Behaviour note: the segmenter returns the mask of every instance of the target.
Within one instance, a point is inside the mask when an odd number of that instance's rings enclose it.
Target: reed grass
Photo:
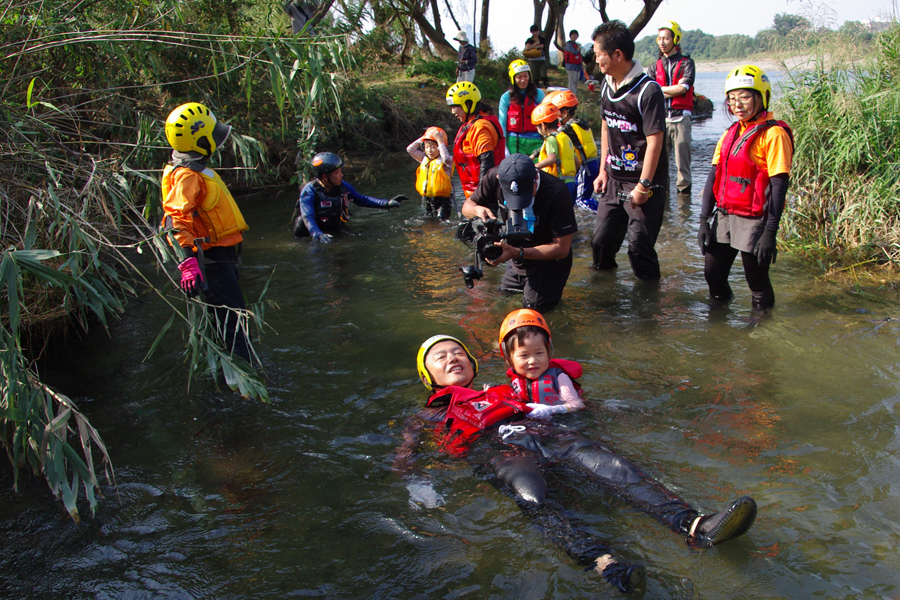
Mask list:
[[[264,375],[223,348],[220,327],[202,300],[185,300],[172,276],[175,256],[156,226],[160,221],[159,175],[170,151],[162,133],[168,111],[189,99],[205,103],[236,128],[226,147],[216,154],[217,167],[235,167],[228,182],[237,189],[286,180],[296,171],[292,159],[298,145],[311,155],[313,144],[342,133],[347,106],[341,95],[353,66],[346,34],[293,39],[271,34],[272,29],[246,21],[236,36],[202,11],[207,4],[159,0],[134,6],[64,0],[54,3],[13,0],[0,10],[0,209],[0,441],[13,467],[16,483],[23,467],[43,476],[74,520],[79,518],[77,502],[81,487],[92,513],[97,508],[98,466],[112,479],[111,458],[98,433],[68,397],[47,387],[33,366],[48,330],[106,326],[122,312],[126,298],[140,286],[153,290],[170,307],[171,317],[147,351],[149,361],[164,336],[182,329],[188,386],[196,373],[223,373],[226,384],[244,397],[269,400]],[[241,327],[264,330],[265,288],[258,302],[238,314]],[[167,280],[163,285],[133,264],[134,252],[151,252]],[[246,0],[240,3],[246,10],[261,7],[262,3]]]
[[[775,108],[793,128],[796,145],[792,170],[790,200],[783,219],[783,241],[793,248],[815,257],[827,270],[837,265],[870,262],[889,265],[895,269],[900,265],[900,26],[896,24],[876,38],[873,53],[865,57],[855,57],[849,41],[827,53],[820,52],[810,65],[790,73],[791,89]]]

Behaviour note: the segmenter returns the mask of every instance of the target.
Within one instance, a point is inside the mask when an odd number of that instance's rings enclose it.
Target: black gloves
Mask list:
[[[765,228],[762,235],[753,250],[758,262],[760,266],[767,266],[771,260],[773,264],[776,262],[777,252],[776,239],[777,231],[769,228]]]
[[[698,244],[702,255],[706,254],[706,248],[711,240],[711,230],[708,218],[701,217],[701,220],[698,235]]]

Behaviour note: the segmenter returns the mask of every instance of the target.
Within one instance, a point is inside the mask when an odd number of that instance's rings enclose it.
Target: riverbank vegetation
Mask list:
[[[784,219],[783,239],[793,248],[805,251],[827,269],[863,264],[883,264],[895,270],[900,266],[900,26],[895,25],[875,38],[873,52],[861,57],[850,39],[835,45],[827,56],[820,54],[806,67],[790,74],[790,91],[778,104],[781,115],[793,128],[796,143],[794,163],[791,179],[792,197]]]

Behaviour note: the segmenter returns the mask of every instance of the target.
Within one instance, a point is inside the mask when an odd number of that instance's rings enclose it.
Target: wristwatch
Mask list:
[[[524,258],[524,248],[520,248],[520,252],[518,257],[520,260]]]
[[[648,179],[640,179],[638,183],[649,189],[652,185],[652,181]]]

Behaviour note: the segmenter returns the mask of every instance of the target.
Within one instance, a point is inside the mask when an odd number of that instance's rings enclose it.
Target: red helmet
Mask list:
[[[542,329],[547,333],[548,339],[552,344],[552,335],[544,317],[539,312],[532,309],[518,309],[508,314],[504,319],[501,325],[499,336],[499,344],[502,355],[506,358],[506,354],[504,348],[504,343],[506,339],[514,330],[524,326],[536,326]]]

